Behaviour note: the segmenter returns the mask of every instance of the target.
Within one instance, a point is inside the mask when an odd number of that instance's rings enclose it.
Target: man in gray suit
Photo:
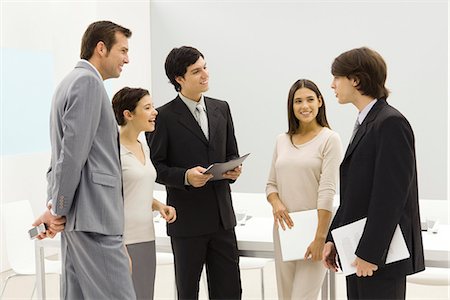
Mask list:
[[[61,293],[61,299],[136,299],[130,275],[129,263],[122,239],[124,223],[121,171],[119,155],[118,130],[109,99],[102,80],[119,77],[124,64],[128,63],[128,38],[132,35],[130,30],[108,21],[100,21],[92,24],[86,30],[82,39],[81,58],[73,71],[66,76],[57,88],[53,98],[50,121],[51,144],[52,148],[51,165],[48,174],[48,208],[35,224],[46,223],[48,230],[38,238],[52,237],[58,232],[62,231],[62,261],[63,267]]]

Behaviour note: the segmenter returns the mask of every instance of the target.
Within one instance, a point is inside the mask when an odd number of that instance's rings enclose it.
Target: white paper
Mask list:
[[[284,261],[288,261],[304,259],[304,255],[307,249],[307,248],[314,239],[317,229],[318,219],[317,210],[311,210],[289,213],[294,225],[290,230],[287,226],[285,231],[278,225],[278,229],[280,240],[282,259]]]
[[[362,219],[344,226],[342,226],[331,231],[335,246],[338,252],[342,270],[344,275],[347,276],[356,273],[356,268],[351,265],[356,258],[355,253],[363,232],[367,218]],[[389,247],[386,259],[386,264],[405,259],[411,257],[399,225],[397,226]]]

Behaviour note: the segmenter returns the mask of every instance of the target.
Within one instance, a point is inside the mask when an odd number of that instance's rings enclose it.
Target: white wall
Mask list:
[[[124,86],[142,87],[151,90],[150,39],[150,8],[149,1],[66,1],[17,1],[1,2],[1,54],[2,58],[1,79],[1,203],[26,199],[31,201],[34,212],[37,216],[43,211],[46,197],[46,185],[45,174],[49,164],[49,153],[50,149],[48,127],[51,97],[56,86],[64,76],[72,70],[78,60],[82,35],[89,24],[98,20],[110,20],[130,29],[133,33],[129,43],[129,51],[130,63],[125,66],[120,78],[106,81],[107,90],[111,95]],[[2,239],[0,272],[8,268]]]
[[[252,156],[245,162],[243,175],[233,187],[234,192],[263,192],[276,134],[286,130],[285,105],[288,89],[295,80],[302,77],[316,81],[324,94],[330,123],[341,136],[344,144],[348,141],[356,114],[352,107],[338,105],[330,88],[330,65],[334,57],[348,49],[365,45],[376,49],[385,57],[389,68],[388,87],[393,91],[389,101],[407,116],[415,130],[421,198],[446,200],[449,176],[446,171],[448,147],[448,5],[446,1],[380,3],[376,2],[330,1],[317,3],[300,1],[217,1],[213,2],[163,1],[59,1],[1,1],[1,120],[0,201],[5,202],[29,199],[36,215],[42,211],[46,190],[45,174],[49,161],[48,119],[51,97],[56,85],[74,66],[78,59],[81,36],[88,25],[95,20],[109,19],[131,29],[134,33],[130,41],[130,64],[126,66],[120,78],[106,81],[107,90],[112,94],[125,85],[149,88],[158,106],[173,98],[175,94],[164,73],[163,62],[170,49],[186,44],[198,47],[206,57],[211,77],[208,95],[229,101],[233,114],[241,153],[252,152]],[[256,211],[271,212],[268,203],[253,201]],[[7,264],[2,241],[0,271],[7,269]],[[248,203],[236,203],[239,209],[249,209]],[[431,207],[427,207],[427,215],[435,215]],[[441,205],[438,210],[441,215],[447,205]]]
[[[204,54],[210,73],[210,90],[207,95],[226,100],[230,103],[241,154],[252,152],[244,164],[243,173],[232,190],[242,192],[260,192],[264,191],[276,135],[287,130],[286,105],[288,91],[293,82],[300,78],[308,78],[316,82],[324,95],[330,124],[340,135],[345,148],[350,137],[357,112],[352,105],[339,105],[330,86],[331,80],[330,67],[334,58],[342,52],[356,47],[367,46],[377,50],[386,60],[388,67],[387,87],[393,92],[387,101],[399,109],[409,120],[415,132],[420,196],[431,199],[447,199],[448,176],[447,172],[448,110],[448,16],[447,1],[316,1],[217,1],[196,2],[186,1],[151,1],[152,71],[152,82],[154,98],[157,105],[161,105],[174,98],[175,93],[164,73],[164,61],[171,48],[187,45],[195,46]]]

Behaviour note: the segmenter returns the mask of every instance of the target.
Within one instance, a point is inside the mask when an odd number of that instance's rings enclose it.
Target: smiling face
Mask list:
[[[136,107],[127,119],[127,124],[132,125],[138,131],[144,131],[151,132],[155,130],[155,123],[156,117],[158,113],[154,106],[150,95],[146,95],[140,99],[137,104]]]
[[[128,38],[124,34],[120,32],[115,32],[115,44],[111,48],[109,52],[104,45],[100,50],[101,56],[99,72],[104,80],[111,78],[118,78],[122,71],[123,65],[129,63],[128,52]]]
[[[196,101],[200,100],[201,94],[205,92],[209,89],[209,73],[206,67],[206,63],[203,57],[199,57],[199,59],[193,64],[187,67],[185,75],[176,77],[176,81],[181,85],[181,93],[186,97],[192,100]]]
[[[317,123],[316,117],[318,116],[319,109],[322,105],[322,99],[317,96],[315,92],[305,87],[299,89],[294,93],[293,106],[294,115],[299,121],[301,125],[311,124],[311,122]]]

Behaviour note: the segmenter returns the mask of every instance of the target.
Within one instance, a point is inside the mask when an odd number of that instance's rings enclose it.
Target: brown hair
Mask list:
[[[124,110],[129,110],[130,112],[134,111],[139,101],[146,95],[150,95],[148,90],[140,88],[136,88],[124,87],[116,93],[113,97],[112,101],[112,105],[116,119],[117,123],[121,126],[127,124],[123,114]]]
[[[110,51],[112,47],[116,42],[115,35],[116,32],[120,32],[124,34],[127,39],[131,37],[132,33],[130,30],[112,22],[108,21],[98,21],[89,25],[84,34],[82,38],[81,50],[80,57],[82,59],[88,60],[92,57],[95,48],[100,40],[104,43],[108,51]]]
[[[339,55],[332,63],[331,72],[334,76],[344,76],[350,79],[356,80],[358,84],[356,88],[364,95],[370,96],[374,98],[387,98],[389,94],[389,90],[385,87],[385,83],[387,75],[387,67],[385,62],[379,53],[366,47],[361,47],[350,50]]]

